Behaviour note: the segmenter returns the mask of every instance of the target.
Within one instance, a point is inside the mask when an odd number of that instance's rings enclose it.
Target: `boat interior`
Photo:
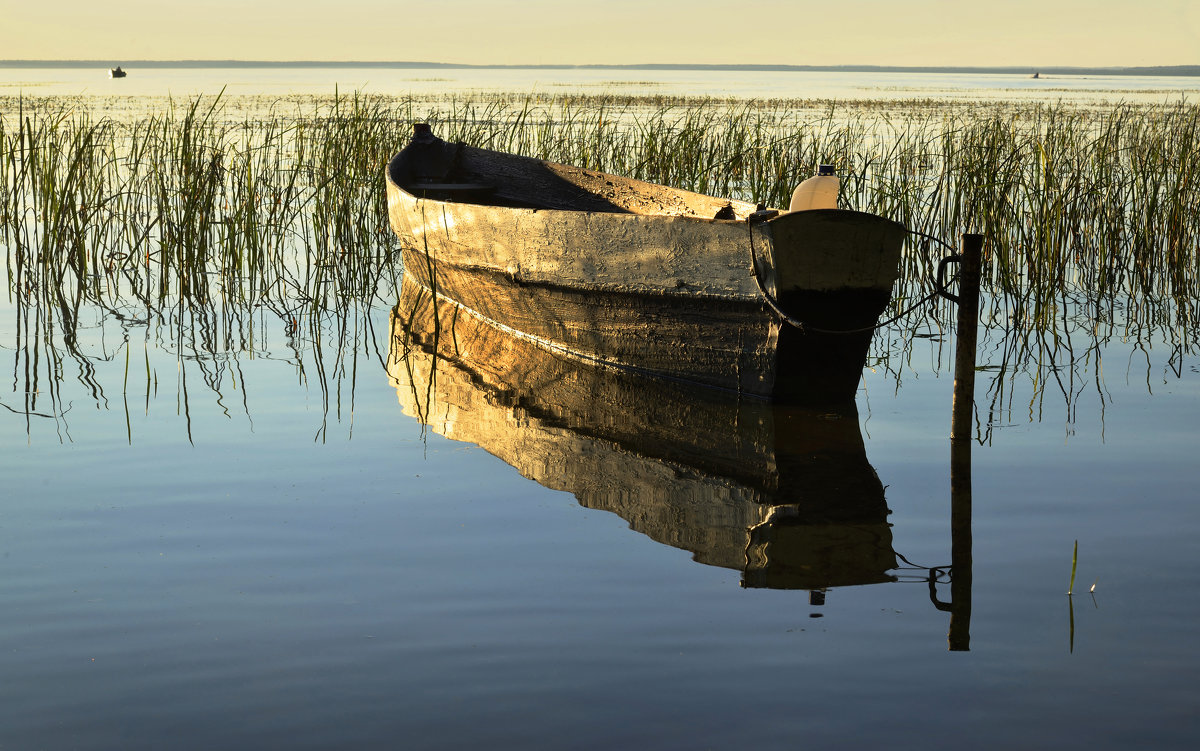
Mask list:
[[[743,221],[760,207],[750,203],[713,197],[627,178],[516,155],[445,142],[429,133],[418,131],[412,142],[389,163],[389,176],[396,185],[415,196],[443,201],[518,208],[690,217]]]

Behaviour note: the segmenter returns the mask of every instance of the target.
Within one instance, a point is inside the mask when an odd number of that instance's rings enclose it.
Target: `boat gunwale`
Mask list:
[[[851,209],[813,209],[803,212],[793,212],[773,208],[757,209],[757,205],[740,199],[728,199],[604,172],[580,168],[526,156],[465,146],[469,149],[561,168],[565,170],[578,170],[599,177],[619,180],[628,187],[646,186],[651,189],[667,191],[680,196],[697,196],[716,201],[725,201],[734,207],[735,211],[739,208],[754,208],[758,212],[777,212],[772,216],[764,216],[757,221],[751,221],[750,217],[729,219],[701,216],[693,214],[664,212],[604,211],[592,209],[577,209],[550,207],[507,206],[500,202],[492,203],[451,200],[418,196],[396,180],[394,173],[402,152],[397,152],[390,160],[384,172],[388,187],[398,192],[399,196],[409,200],[415,205],[423,201],[439,206],[477,207],[532,214],[548,213],[565,215],[594,214],[616,217],[638,217],[646,219],[682,220],[719,225],[758,224],[771,225],[800,214],[840,216],[849,219],[861,218],[866,221],[887,223],[907,233],[907,226],[895,220],[872,213]],[[389,200],[389,208],[397,201]]]

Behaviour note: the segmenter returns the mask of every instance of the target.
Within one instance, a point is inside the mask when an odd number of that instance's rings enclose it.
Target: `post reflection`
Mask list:
[[[970,440],[953,439],[952,444],[951,475],[951,566],[953,574],[951,585],[950,619],[948,641],[950,651],[969,651],[972,598],[973,566],[971,451]]]
[[[743,586],[811,590],[818,596],[827,588],[895,581],[897,564],[882,483],[867,460],[856,409],[801,409],[572,361],[508,334],[445,301],[434,304],[428,291],[406,279],[399,304],[393,311],[388,373],[405,413],[445,437],[477,444],[545,487],[571,492],[582,506],[618,513],[635,530],[661,543],[689,551],[697,562],[739,571]]]

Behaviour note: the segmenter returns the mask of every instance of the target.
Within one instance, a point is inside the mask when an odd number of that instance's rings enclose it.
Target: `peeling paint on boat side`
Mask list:
[[[696,294],[754,300],[760,297],[750,273],[749,225],[744,222],[704,220],[686,217],[666,217],[512,208],[459,204],[400,196],[392,202],[393,229],[416,248],[429,251],[441,263],[497,272],[531,284],[552,284],[577,288],[644,294]]]

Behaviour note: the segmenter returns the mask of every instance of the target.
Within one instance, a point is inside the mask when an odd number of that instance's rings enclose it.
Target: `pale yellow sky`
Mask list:
[[[161,0],[53,0],[46,2],[0,0],[0,59],[97,59],[101,60],[184,59],[420,61],[496,64],[685,63],[843,64],[993,66],[1129,66],[1200,64],[1200,0],[908,0],[760,0],[751,4],[717,0],[613,0],[578,3],[544,0],[337,0],[194,0],[185,4]]]

